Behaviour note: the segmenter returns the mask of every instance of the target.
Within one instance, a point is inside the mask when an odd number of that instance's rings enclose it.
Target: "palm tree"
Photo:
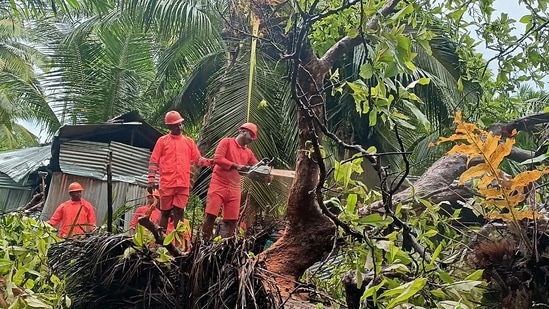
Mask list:
[[[4,149],[10,149],[37,144],[39,139],[17,122],[22,120],[37,123],[44,126],[47,132],[51,134],[59,127],[59,122],[47,102],[46,97],[39,80],[37,70],[47,70],[47,58],[37,47],[40,42],[41,36],[38,31],[43,21],[33,21],[17,19],[6,10],[0,10],[0,138],[4,141],[0,147]]]

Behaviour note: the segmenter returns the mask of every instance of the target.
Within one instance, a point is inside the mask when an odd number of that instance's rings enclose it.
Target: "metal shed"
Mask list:
[[[39,179],[36,173],[40,168],[45,168],[49,163],[51,155],[51,145],[44,145],[42,146],[25,148],[11,151],[0,152],[0,210],[5,211],[23,206],[30,200],[35,190],[39,185]]]
[[[137,112],[130,112],[102,124],[78,125],[68,125],[62,126],[54,137],[52,146],[50,166],[53,172],[45,205],[42,213],[44,218],[49,219],[59,204],[69,199],[67,188],[72,181],[79,181],[84,187],[83,198],[91,202],[95,207],[98,224],[106,223],[107,205],[107,166],[110,159],[112,170],[113,214],[124,205],[134,207],[145,203],[148,161],[157,139],[162,136],[160,132],[145,122]],[[128,227],[133,211],[129,211],[122,216],[124,229]]]

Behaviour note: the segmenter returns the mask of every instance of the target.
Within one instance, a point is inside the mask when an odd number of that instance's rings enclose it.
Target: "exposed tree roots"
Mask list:
[[[158,261],[158,254],[153,250],[137,247],[128,236],[102,234],[79,240],[71,240],[59,243],[49,249],[48,258],[53,273],[62,278],[66,278],[66,289],[75,308],[210,308],[214,309],[233,308],[267,309],[276,307],[281,301],[274,283],[259,275],[265,270],[251,257],[247,254],[253,245],[252,241],[229,239],[213,244],[195,244],[193,251],[187,256],[181,256],[164,263]],[[268,293],[265,287],[270,287]]]
[[[549,277],[549,236],[546,222],[534,227],[533,225],[513,226],[513,224],[486,225],[479,233],[477,238],[469,245],[470,249],[468,256],[468,261],[473,268],[484,270],[483,277],[489,284],[483,303],[493,303],[494,307],[520,309],[524,308],[545,307],[549,306],[549,288],[547,284]],[[529,244],[525,243],[524,238],[517,235],[524,232]]]

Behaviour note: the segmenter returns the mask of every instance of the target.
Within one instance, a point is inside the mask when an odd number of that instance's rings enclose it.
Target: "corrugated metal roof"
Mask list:
[[[40,166],[47,166],[51,157],[51,145],[43,145],[45,146],[32,147],[9,151],[4,152],[0,152],[0,171],[10,177],[13,181],[22,185],[27,176],[32,172],[36,171]]]
[[[158,138],[162,137],[162,133],[143,120],[137,111],[132,111],[114,118],[107,122],[99,124],[65,125],[60,127],[54,139],[54,145],[69,140],[83,140],[107,143],[113,141],[148,149],[152,150]]]
[[[24,187],[12,188],[0,187],[0,211],[4,212],[13,209],[26,205],[30,200],[32,195],[32,191],[30,187]]]
[[[109,152],[112,152],[112,173],[113,181],[120,181],[128,183],[133,183],[145,185],[148,181],[147,177],[148,163],[151,152],[147,149],[130,146],[119,142],[103,143],[77,140],[73,140],[60,145],[59,164],[62,172],[73,175],[93,178],[103,180],[107,180],[107,169]]]
[[[66,173],[78,176],[93,177],[91,178],[102,179],[106,176],[106,170],[108,159],[109,147],[109,143],[104,143],[84,141],[73,140],[60,145],[59,164],[62,171]]]
[[[111,142],[110,147],[112,151],[112,167],[113,179],[116,178],[117,180],[134,183],[135,182],[143,184],[147,184],[148,180],[148,165],[151,152],[147,149],[131,146],[116,142]]]

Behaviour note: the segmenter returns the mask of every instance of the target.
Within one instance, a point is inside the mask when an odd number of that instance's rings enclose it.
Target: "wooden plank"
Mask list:
[[[294,178],[295,176],[295,171],[293,170],[274,169],[271,169],[271,171],[270,175],[275,176],[286,178]]]

